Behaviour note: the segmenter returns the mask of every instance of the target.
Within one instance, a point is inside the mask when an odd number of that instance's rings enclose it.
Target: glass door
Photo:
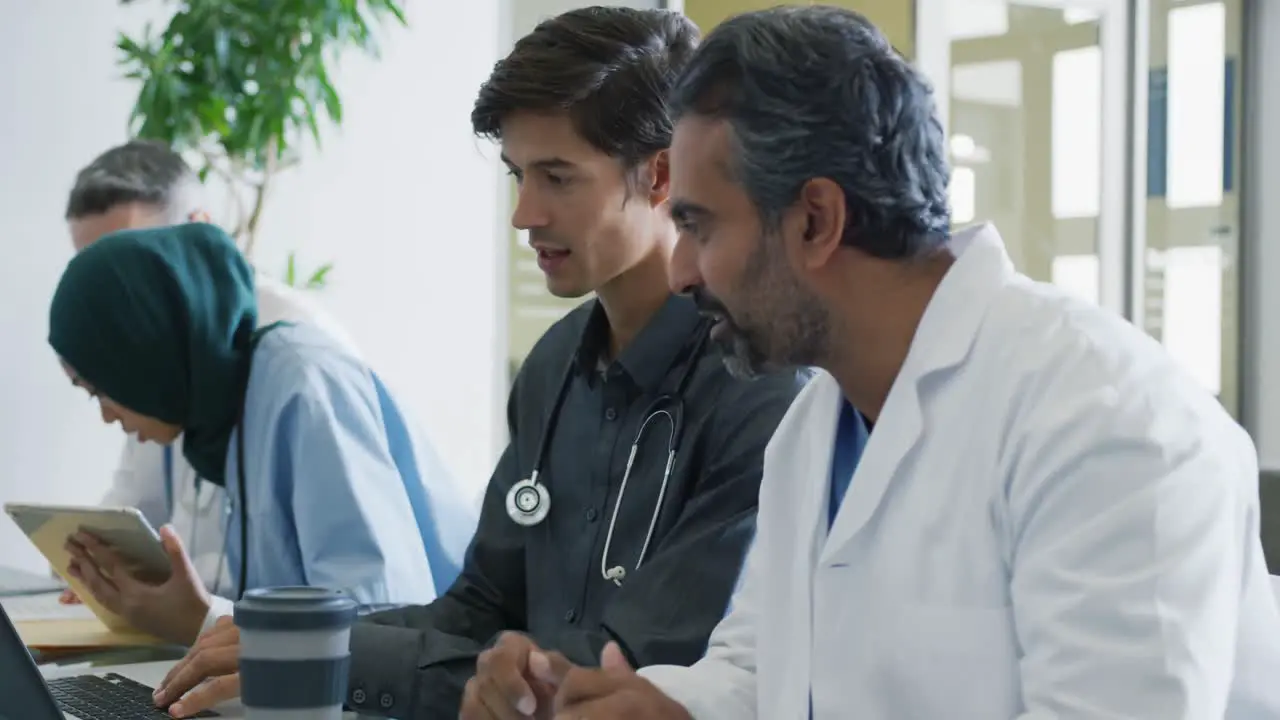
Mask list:
[[[1239,414],[1239,315],[1240,237],[1239,170],[1240,64],[1243,0],[1150,0],[1147,20],[1149,72],[1146,84],[1147,133],[1144,186],[1139,206],[1145,227],[1139,290],[1143,308],[1142,325],[1234,414]]]
[[[1015,265],[1030,277],[1055,283],[1085,298],[1133,318],[1136,298],[1131,290],[1131,154],[1129,144],[1131,69],[1128,4],[1125,0],[919,0],[916,14],[918,62],[934,83],[938,102],[947,124],[952,166],[951,198],[954,226],[989,220],[999,228]]]

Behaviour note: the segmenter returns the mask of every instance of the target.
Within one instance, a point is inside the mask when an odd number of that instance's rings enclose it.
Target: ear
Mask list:
[[[843,190],[833,181],[827,178],[811,178],[801,189],[795,207],[798,233],[802,240],[800,249],[804,266],[816,269],[826,264],[840,247],[847,221],[847,207]]]
[[[664,149],[655,153],[648,163],[647,171],[645,175],[651,204],[655,208],[667,202],[669,198],[670,186],[669,151]]]
[[[201,210],[196,210],[188,215],[188,222],[197,223],[207,223],[211,222],[211,217],[208,212]]]

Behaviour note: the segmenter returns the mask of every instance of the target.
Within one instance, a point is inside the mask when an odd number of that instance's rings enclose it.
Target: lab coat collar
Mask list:
[[[662,383],[675,363],[689,348],[696,338],[696,333],[703,332],[701,315],[691,298],[672,294],[636,337],[622,352],[615,362],[640,389],[648,393],[658,393],[663,390]],[[596,299],[584,328],[577,353],[578,371],[588,377],[598,369],[599,358],[605,357],[609,334],[609,325],[601,303]]]
[[[1001,237],[993,224],[986,223],[955,232],[948,245],[956,259],[935,291],[918,326],[899,378],[910,378],[913,383],[932,373],[954,367],[963,361],[972,346],[988,305],[1006,282],[1016,274]]]
[[[986,224],[956,232],[948,245],[957,258],[935,291],[916,331],[906,359],[889,393],[822,552],[822,562],[838,563],[839,553],[865,525],[880,504],[897,471],[919,440],[924,425],[919,383],[925,378],[954,369],[963,363],[973,345],[989,305],[1015,273],[998,232],[992,225]],[[814,438],[825,445],[825,456],[830,457],[830,443],[834,432],[840,391],[831,381],[832,410],[815,427]]]

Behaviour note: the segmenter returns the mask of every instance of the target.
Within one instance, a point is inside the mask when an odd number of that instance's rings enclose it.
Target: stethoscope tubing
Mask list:
[[[701,321],[696,330],[696,343],[684,358],[683,371],[674,393],[659,395],[646,409],[631,445],[618,493],[611,516],[601,557],[601,571],[603,578],[620,586],[626,572],[621,564],[610,568],[608,562],[616,523],[639,448],[650,423],[665,417],[669,425],[667,453],[658,495],[642,547],[635,566],[638,570],[646,555],[660,517],[683,431],[684,407],[683,394],[697,367],[709,338],[709,325]],[[545,484],[540,482],[542,467],[568,390],[571,385],[578,360],[573,355],[566,367],[537,444],[536,456],[528,477],[509,488],[507,499],[508,513],[514,523],[530,528],[541,523],[550,511],[550,494]],[[530,499],[531,507],[525,508],[520,501]]]

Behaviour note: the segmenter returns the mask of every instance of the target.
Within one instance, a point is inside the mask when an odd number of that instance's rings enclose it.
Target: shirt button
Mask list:
[[[605,415],[606,419],[610,421],[615,420],[617,416],[617,412],[615,408],[610,407],[606,410]]]
[[[575,609],[571,609],[566,612],[564,617],[566,622],[571,623],[575,622],[577,615]]]
[[[384,693],[380,696],[379,703],[383,709],[390,709],[394,703],[394,699],[392,695],[388,693]]]
[[[598,515],[596,508],[589,508],[586,512],[586,519],[590,522],[596,522]]]
[[[353,691],[351,696],[353,702],[358,705],[364,703],[367,698],[365,691],[362,689],[358,688]]]

